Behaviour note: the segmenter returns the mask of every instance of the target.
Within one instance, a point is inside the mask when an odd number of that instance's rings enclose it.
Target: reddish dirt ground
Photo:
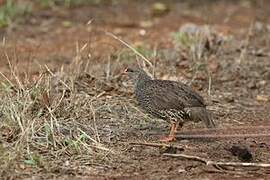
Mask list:
[[[106,4],[82,6],[67,8],[46,9],[34,8],[32,14],[28,16],[21,22],[0,31],[1,39],[5,38],[5,42],[0,49],[0,70],[8,76],[10,71],[6,56],[10,58],[11,63],[18,68],[22,76],[25,72],[30,76],[34,75],[47,65],[55,72],[59,71],[61,67],[71,65],[78,54],[76,50],[77,44],[80,48],[87,43],[85,50],[79,55],[86,59],[91,55],[90,67],[91,73],[100,78],[104,77],[105,66],[110,62],[115,76],[121,72],[127,65],[136,64],[136,61],[124,60],[115,58],[118,54],[127,49],[120,42],[105,34],[105,31],[111,32],[134,46],[141,45],[145,48],[162,52],[163,56],[150,59],[156,66],[156,76],[165,79],[183,79],[189,81],[194,78],[193,86],[207,99],[210,108],[213,112],[217,123],[220,128],[231,128],[241,126],[270,126],[270,102],[270,37],[270,3],[266,1],[202,1],[165,1],[169,8],[168,13],[158,16],[153,16],[150,11],[154,1],[121,1],[114,5]],[[106,114],[109,118],[102,118],[102,109],[97,118],[97,125],[100,132],[101,142],[111,149],[114,153],[86,165],[76,164],[69,168],[63,165],[54,167],[48,172],[42,168],[20,172],[16,175],[6,175],[10,178],[25,178],[88,179],[266,179],[270,178],[270,168],[229,167],[225,168],[215,168],[196,161],[163,156],[164,148],[133,145],[129,142],[158,142],[159,137],[152,134],[166,134],[168,127],[167,123],[147,117],[135,108],[136,103],[133,99],[130,86],[126,85],[121,91],[99,99],[112,108],[110,113]],[[218,33],[229,39],[218,53],[207,60],[207,67],[212,69],[212,85],[211,96],[207,95],[207,91],[209,83],[207,75],[201,71],[196,75],[189,69],[194,62],[184,59],[176,49],[172,40],[171,33],[178,31],[180,27],[187,23],[193,23],[197,25],[203,25],[207,24],[215,28]],[[253,157],[251,162],[262,163],[270,163],[270,138],[231,138],[227,139],[196,139],[180,140],[170,143],[174,146],[183,146],[185,150],[176,152],[192,155],[223,162],[242,162],[237,157],[232,155],[228,149],[233,145],[243,145],[249,149]],[[183,128],[185,132],[203,127],[202,124],[187,123]],[[123,86],[122,81],[127,81],[127,77],[122,77],[112,86]],[[244,60],[239,65],[239,60],[243,51],[243,45],[246,49]],[[225,130],[225,134],[239,133],[237,130]],[[108,126],[111,131],[109,139],[106,133]],[[248,128],[241,133],[252,133]],[[248,38],[248,45],[244,44]],[[256,134],[262,130],[255,130]],[[265,133],[270,133],[268,128]]]

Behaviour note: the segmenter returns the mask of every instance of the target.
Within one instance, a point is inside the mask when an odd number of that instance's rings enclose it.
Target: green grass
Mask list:
[[[207,31],[200,29],[202,30],[200,30],[196,32],[191,32],[179,31],[172,33],[172,38],[175,45],[175,47],[184,58],[189,60],[189,69],[192,74],[193,79],[195,79],[198,73],[201,72],[204,77],[209,77],[209,72],[207,64],[207,60],[210,56],[212,54],[216,53],[216,51],[214,51],[214,46],[208,47],[207,47],[210,42],[209,35],[205,32]]]
[[[118,51],[111,55],[112,59],[118,60],[127,64],[132,64],[137,61],[135,60],[141,58],[139,57],[130,49],[128,48],[126,49],[122,49],[119,51]],[[151,59],[156,57],[157,56],[157,52],[154,50],[150,48],[146,47],[147,46],[143,44],[141,45],[135,45],[134,49],[140,53],[141,54],[148,59]]]
[[[18,17],[22,16],[31,12],[31,6],[29,3],[17,2],[14,0],[7,0],[5,4],[3,4],[0,8],[0,28],[3,27],[5,27],[12,23]]]
[[[207,37],[206,37],[201,33],[196,33],[192,34],[184,32],[178,31],[179,32],[172,33],[172,35],[173,41],[176,47],[177,48],[188,53],[188,56],[192,58],[192,59],[196,61],[201,59],[202,58],[205,51],[205,42]]]
[[[56,6],[60,6],[71,7],[81,5],[97,5],[101,3],[117,3],[117,0],[37,0],[33,1],[15,0],[8,0],[1,6],[0,7],[0,28],[9,26],[12,23],[17,20],[21,17],[23,17],[28,14],[32,11],[32,6],[37,3],[39,6],[47,8],[51,8]]]
[[[223,44],[225,40],[222,36],[221,36],[213,29],[208,26],[194,26],[196,27],[191,26],[196,30],[183,31],[178,31],[171,34],[174,43],[176,48],[183,52],[194,61],[199,61],[206,58],[209,58],[210,55],[214,55],[218,54],[219,51]]]
[[[70,7],[74,6],[83,5],[97,5],[101,3],[110,2],[114,3],[117,1],[113,0],[36,0],[38,4],[42,6],[42,7],[46,7],[63,6]]]

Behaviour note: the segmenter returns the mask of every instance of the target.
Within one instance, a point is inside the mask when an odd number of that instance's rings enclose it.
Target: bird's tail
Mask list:
[[[215,128],[216,126],[216,125],[213,120],[212,117],[211,113],[204,107],[193,107],[191,108],[186,108],[187,113],[188,113],[191,120],[196,122],[201,121],[203,121],[209,129],[210,128]]]

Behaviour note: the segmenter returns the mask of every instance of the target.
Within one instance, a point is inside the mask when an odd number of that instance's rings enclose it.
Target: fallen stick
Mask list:
[[[184,139],[218,139],[235,138],[262,138],[262,137],[266,138],[270,138],[270,134],[179,134],[175,136],[177,137],[175,138]]]
[[[167,144],[155,143],[140,142],[131,142],[128,144],[133,145],[147,146],[156,147],[164,147],[171,148],[169,147],[175,148],[181,151],[184,151],[184,147],[180,146],[175,146]]]
[[[200,128],[189,130],[179,131],[178,133],[182,134],[186,134],[203,132],[220,132],[225,131],[223,132],[232,131],[237,131],[237,132],[242,130],[242,131],[246,130],[253,131],[261,131],[259,132],[266,130],[264,131],[269,131],[270,133],[270,126],[240,126],[238,127],[222,128],[211,128],[213,129],[205,128]]]
[[[240,127],[224,128],[204,129],[196,129],[190,130],[180,131],[176,133],[176,137],[180,139],[205,139],[209,138],[216,139],[237,138],[260,138],[264,137],[265,138],[269,138],[270,136],[270,126],[256,126],[252,127],[248,126],[244,126]],[[151,135],[159,135],[161,134],[154,132],[156,133],[148,133]]]
[[[198,161],[203,163],[207,165],[207,166],[211,165],[215,167],[222,166],[226,166],[243,167],[257,167],[266,168],[270,168],[270,164],[266,163],[257,163],[235,162],[220,162],[209,160],[206,159],[198,156],[195,156],[183,154],[173,154],[165,153],[162,155],[166,156],[178,158],[181,158],[191,160]]]

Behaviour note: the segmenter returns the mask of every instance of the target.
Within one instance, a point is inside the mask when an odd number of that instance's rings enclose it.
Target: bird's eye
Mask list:
[[[127,72],[134,72],[132,69],[128,68],[124,71]]]

